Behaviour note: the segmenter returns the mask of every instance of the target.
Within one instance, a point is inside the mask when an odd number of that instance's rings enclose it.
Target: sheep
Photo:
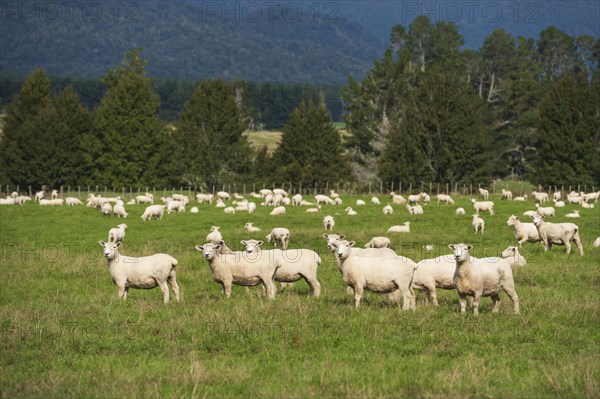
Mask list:
[[[476,201],[475,199],[471,199],[474,209],[476,213],[483,212],[489,212],[491,216],[495,214],[493,209],[494,205],[493,201]]]
[[[523,215],[526,216],[531,217],[537,214],[537,212],[532,210],[527,211],[523,212]]]
[[[244,200],[244,197],[238,193],[233,193],[233,198],[237,200]]]
[[[172,196],[173,200],[179,201],[185,205],[188,203],[189,203],[189,199],[186,195],[178,194],[173,194]]]
[[[267,251],[263,251],[261,247],[264,241],[252,240],[242,240],[241,244],[245,246],[247,254],[257,254],[251,260],[260,262],[263,257],[271,259],[277,258],[281,266],[275,271],[274,280],[281,283],[293,283],[302,279],[306,281],[309,286],[311,295],[319,298],[321,290],[321,286],[317,278],[317,271],[318,267],[321,263],[321,258],[317,253],[309,249],[287,250],[283,251],[278,249]]]
[[[410,194],[412,195],[408,195],[407,200],[408,204],[417,204],[420,199],[420,195],[414,195]]]
[[[169,293],[168,284],[170,285],[175,297],[176,301],[180,301],[180,296],[179,287],[176,278],[176,267],[179,261],[167,254],[156,254],[149,256],[137,258],[122,255],[118,252],[122,242],[107,243],[103,241],[99,241],[99,245],[103,248],[104,256],[107,259],[110,275],[114,283],[118,288],[118,297],[126,301],[129,288],[146,289],[154,288],[158,286],[163,292],[163,301],[165,304],[169,302]]]
[[[290,195],[283,189],[279,189],[277,188],[272,190],[273,194],[278,195],[280,195],[284,197],[288,197]]]
[[[178,213],[185,212],[185,203],[181,201],[177,200],[172,200],[167,203],[166,208],[168,215],[172,212],[176,212]]]
[[[65,200],[65,204],[68,206],[72,206],[83,205],[83,203],[78,198],[72,197],[67,197]]]
[[[15,205],[16,203],[16,202],[15,198],[0,198],[0,205]]]
[[[580,218],[580,215],[578,210],[575,210],[570,213],[566,214],[565,217],[570,218]]]
[[[255,213],[257,205],[253,202],[249,202],[247,208],[248,206],[248,213],[251,214]]]
[[[343,200],[342,199],[338,197],[339,198],[335,198],[334,201],[334,205],[341,205],[343,204]]]
[[[107,216],[111,216],[113,211],[111,206],[110,203],[107,202],[102,205],[100,210],[103,215]]]
[[[260,262],[253,259],[249,259],[245,252],[238,251],[234,252],[226,250],[226,245],[222,242],[220,243],[210,243],[195,246],[195,249],[203,253],[204,260],[206,259],[211,270],[213,281],[222,285],[224,294],[226,298],[230,298],[231,294],[232,284],[244,286],[254,286],[262,283],[269,299],[275,298],[276,293],[276,288],[273,279],[278,268],[281,267],[280,258],[269,259],[268,257],[261,257]]]
[[[579,194],[575,195],[572,195],[570,192],[567,196],[567,202],[570,204],[581,204],[582,202],[582,198]]]
[[[350,207],[346,207],[348,208],[345,208],[345,212],[350,216],[355,216],[359,214]]]
[[[272,205],[277,207],[281,205],[284,197],[283,195],[278,193],[279,194],[274,194],[273,201]]]
[[[301,194],[297,194],[292,197],[292,206],[300,206],[303,198]]]
[[[223,209],[224,213],[229,214],[234,214],[236,213],[236,209],[232,207],[227,207]]]
[[[277,227],[272,229],[272,231],[265,237],[269,243],[273,242],[273,244],[276,248],[278,241],[284,250],[288,248],[290,238],[291,234],[289,229],[281,227]]]
[[[393,212],[393,208],[389,205],[386,205],[383,209],[383,214],[386,215],[392,215],[394,211]]]
[[[51,191],[51,199],[57,199],[58,197],[58,190],[55,189]]]
[[[22,196],[17,196],[15,199],[15,203],[19,205],[23,205],[25,202],[33,200],[30,198],[32,197],[20,195]],[[81,201],[78,202],[82,205]]]
[[[321,205],[319,205],[316,207],[306,209],[305,213],[316,213],[320,212],[321,209]]]
[[[399,290],[403,297],[403,310],[415,309],[415,298],[411,288],[411,285],[416,267],[416,263],[408,258],[400,256],[371,257],[353,256],[354,241],[341,240],[333,244],[336,251],[338,266],[342,274],[343,279],[347,286],[352,287],[354,291],[354,307],[358,309],[364,290],[379,293],[393,293]]]
[[[511,215],[506,223],[509,226],[513,226],[515,234],[515,237],[518,241],[519,247],[522,247],[522,244],[526,242],[532,242],[530,243],[541,241],[539,234],[537,229],[533,223],[524,223],[520,221],[518,216]]]
[[[164,214],[165,206],[163,205],[151,205],[146,207],[144,212],[141,216],[142,220],[146,221],[151,219],[156,216],[157,220],[161,220]]]
[[[223,238],[219,230],[221,228],[218,226],[211,226],[209,234],[206,237],[206,241],[214,243],[218,243],[222,241],[224,239]]]
[[[574,241],[579,250],[581,256],[585,255],[583,249],[579,235],[579,227],[573,223],[552,223],[544,221],[544,216],[539,215],[535,215],[532,217],[533,223],[537,228],[540,238],[544,245],[544,249],[546,252],[551,248],[553,244],[564,245],[568,255],[571,251],[571,241]]]
[[[392,226],[387,230],[388,233],[392,232],[399,233],[409,233],[410,231],[410,222],[407,221],[406,223],[405,221],[403,226],[398,225]]]
[[[124,217],[122,218],[127,218],[128,214],[125,209],[124,205],[119,203],[118,203],[114,205],[113,210],[114,215],[115,215],[119,218]]]
[[[329,205],[333,205],[336,203],[331,198],[325,195],[317,195],[314,197],[317,205],[324,203]]]
[[[540,205],[539,204],[535,204],[536,206],[536,211],[539,215],[548,216],[555,216],[555,209],[552,207],[540,207]]]
[[[422,200],[424,205],[428,205],[430,203],[431,199],[431,198],[428,194],[424,192],[420,192],[419,195],[421,199]]]
[[[513,246],[509,246],[501,253],[501,257],[508,261],[511,266],[526,266],[526,260],[519,252],[518,247]]]
[[[438,302],[436,289],[438,288],[447,290],[456,289],[454,281],[454,276],[456,268],[456,263],[451,255],[445,255],[430,259],[424,259],[418,262],[413,278],[412,287],[417,290],[425,292],[428,299],[432,301],[433,306],[439,306]]]
[[[555,191],[553,194],[553,202],[555,202],[559,201],[562,197],[561,192],[559,191]]]
[[[214,197],[212,194],[205,194],[199,193],[195,196],[197,203],[201,204],[206,203],[212,204],[212,201]]]
[[[588,194],[583,194],[582,199],[584,203],[586,203],[592,201],[595,203],[597,202],[600,196],[600,191],[596,191],[598,192],[586,193]]]
[[[485,221],[480,217],[476,214],[477,215],[473,215],[473,219],[472,224],[475,234],[479,231],[481,231],[482,235],[484,234],[485,225]]]
[[[36,192],[36,193],[34,197],[34,202],[38,202],[42,199],[44,198],[44,190]]]
[[[454,276],[454,280],[459,296],[460,310],[461,314],[466,312],[466,299],[468,295],[473,297],[472,307],[474,315],[478,316],[479,301],[482,296],[490,296],[493,304],[492,313],[498,312],[500,303],[499,293],[501,289],[509,296],[513,303],[513,307],[515,314],[519,314],[519,300],[515,288],[511,266],[506,260],[497,257],[477,259],[470,256],[472,245],[460,244],[449,244],[448,247],[453,250],[456,267]]]
[[[354,255],[359,256],[368,257],[391,256],[398,256],[392,249],[387,247],[377,248],[358,248],[353,248]],[[337,260],[337,256],[335,254],[337,248],[334,244],[346,238],[342,233],[341,235],[335,234],[322,234],[322,236],[327,242],[327,246],[329,250],[332,254]]]
[[[127,205],[135,205],[136,203],[135,199],[131,199],[131,200],[127,202]]]
[[[592,246],[598,248],[596,247],[600,247],[600,237],[597,237],[594,241],[592,245]]]
[[[372,203],[370,204],[376,205],[380,205],[380,201],[378,197],[372,197],[370,201]]]
[[[324,228],[326,231],[330,231],[334,229],[335,223],[334,217],[330,215],[328,215],[323,218],[323,224]]]
[[[465,215],[466,213],[465,209],[461,207],[460,207],[455,210],[455,215]]]
[[[137,204],[152,204],[154,203],[154,199],[151,197],[144,195],[139,195],[135,197],[136,203]]]
[[[249,222],[247,222],[244,226],[245,229],[250,233],[260,232],[261,230],[260,228],[256,227],[253,226],[253,223]]]
[[[364,248],[389,248],[391,244],[390,238],[379,236],[375,237],[373,237],[368,243],[364,245]]]
[[[340,197],[338,193],[333,190],[330,190],[330,194],[329,197],[333,199],[339,198]]]
[[[291,199],[288,197],[284,197],[281,202],[282,205],[289,206],[291,203]]]
[[[311,206],[315,204],[312,202],[307,201],[303,200],[302,199],[300,205],[303,206]]]
[[[417,205],[412,206],[407,204],[406,207],[410,215],[421,215],[424,213],[423,208],[422,206],[417,204]]]
[[[126,227],[128,226],[125,224],[119,224],[116,228],[112,228],[109,230],[108,237],[108,242],[114,243],[115,242],[121,242],[124,240]]]
[[[62,206],[64,202],[64,200],[62,199],[52,199],[50,200],[42,199],[39,201],[39,205],[52,206]],[[12,201],[16,201],[15,200],[11,198]]]
[[[438,194],[436,197],[438,206],[441,203],[450,204],[454,205],[454,201],[449,195],[445,194]]]
[[[286,213],[286,208],[282,206],[279,206],[275,208],[270,212],[270,215],[275,216],[281,215],[285,215]]]
[[[513,193],[509,190],[502,189],[502,194],[501,199],[504,200],[513,200]]]
[[[356,201],[356,205],[359,206],[361,206],[366,205],[365,201],[361,199],[357,199]]]
[[[540,203],[542,205],[546,202],[547,202],[549,197],[547,193],[543,192],[541,192],[533,191],[532,194],[536,201]]]
[[[229,200],[231,199],[231,195],[228,193],[224,191],[220,191],[216,193],[218,199],[225,200]]]
[[[594,203],[590,204],[589,204],[586,202],[582,202],[581,204],[582,208],[583,208],[587,209],[594,208]]]
[[[478,188],[478,190],[481,196],[486,200],[490,199],[489,198],[489,190],[481,188]]]
[[[394,193],[396,192],[391,192],[390,194],[392,201],[392,203],[398,205],[402,205],[406,204],[407,200],[401,195]]]
[[[215,207],[218,208],[225,208],[227,207],[225,203],[221,199],[217,199],[217,201]]]
[[[566,206],[565,202],[561,200],[558,200],[554,201],[554,207],[559,208],[561,208]]]
[[[526,195],[522,196],[518,196],[513,199],[513,201],[518,202],[524,202],[526,201],[528,196]]]
[[[12,193],[11,191],[10,197],[14,199],[15,199],[19,196],[18,192],[14,191]]]
[[[195,214],[199,213],[199,208],[197,207],[193,207],[190,209],[190,213]]]

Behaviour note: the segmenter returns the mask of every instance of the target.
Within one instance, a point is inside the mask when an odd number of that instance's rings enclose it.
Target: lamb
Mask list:
[[[195,197],[197,202],[200,204],[207,203],[212,204],[213,196],[212,194],[207,194],[198,193]]]
[[[345,210],[346,214],[350,216],[355,216],[359,214],[350,207],[347,207]]]
[[[373,237],[368,243],[364,245],[364,248],[389,248],[391,244],[391,242],[389,238],[381,236],[376,236],[378,237]]]
[[[532,194],[536,201],[537,201],[542,205],[546,202],[547,202],[549,197],[547,193],[543,192],[541,192],[533,191]]]
[[[141,216],[142,220],[146,221],[151,219],[155,216],[158,221],[162,219],[164,213],[165,207],[164,205],[151,205],[146,207],[144,212]]]
[[[0,205],[15,205],[16,203],[16,202],[15,198],[0,198]]]
[[[365,201],[361,199],[357,199],[359,200],[356,200],[356,204],[357,206],[361,206],[366,205]]]
[[[135,197],[136,203],[137,204],[152,204],[154,203],[154,199],[152,197],[145,195],[139,195]]]
[[[449,195],[445,194],[439,194],[436,196],[438,205],[441,203],[450,204],[454,204],[454,201]]]
[[[600,191],[595,192],[589,193],[583,195],[582,200],[583,198],[583,202],[587,203],[591,201],[595,203],[597,202],[600,196]]]
[[[256,209],[256,204],[253,202],[249,202],[247,207],[248,209],[248,213],[251,214],[255,213]]]
[[[407,200],[408,204],[417,204],[420,199],[420,195],[414,195],[410,194],[412,195],[408,195]]]
[[[261,257],[260,262],[253,259],[248,259],[244,252],[237,251],[235,252],[225,250],[226,245],[223,242],[219,243],[209,243],[202,245],[197,245],[195,249],[202,252],[211,270],[213,281],[222,285],[224,294],[226,298],[230,298],[231,294],[232,284],[244,286],[254,286],[262,283],[265,288],[268,298],[273,299],[276,294],[276,288],[273,279],[278,268],[281,268],[280,258],[269,259],[268,257]]]
[[[457,288],[459,299],[461,313],[466,313],[466,299],[468,295],[473,297],[472,307],[474,315],[478,316],[479,303],[482,296],[490,296],[493,304],[492,313],[498,312],[500,303],[499,293],[503,289],[512,301],[515,314],[519,314],[519,300],[515,289],[513,276],[511,266],[506,260],[496,257],[479,259],[469,256],[473,245],[459,244],[449,244],[448,247],[453,250],[456,263],[456,267],[454,277],[454,282]]]
[[[220,191],[216,193],[218,199],[225,200],[229,200],[231,199],[231,195],[228,193],[224,191]]]
[[[176,200],[172,200],[168,202],[167,203],[166,208],[168,215],[172,212],[176,212],[178,213],[185,212],[185,203],[182,201]]]
[[[319,205],[316,207],[306,209],[305,213],[316,213],[320,212],[321,209],[321,205]]]
[[[340,197],[338,193],[333,190],[330,190],[330,194],[329,197],[333,199],[339,198]]]
[[[67,197],[65,200],[66,205],[68,206],[72,206],[83,205],[82,201],[78,198],[72,197]]]
[[[376,205],[380,205],[380,201],[378,197],[372,197],[371,200],[371,204]]]
[[[393,212],[393,208],[389,205],[386,205],[383,209],[383,214],[386,215],[392,215],[394,211]]]
[[[561,200],[556,200],[558,201],[554,201],[554,207],[561,208],[566,206],[565,202]]]
[[[575,210],[570,213],[566,214],[565,217],[570,218],[580,218],[580,215],[578,210]]]
[[[544,249],[546,252],[551,248],[553,244],[564,245],[568,255],[571,251],[571,241],[575,242],[580,252],[580,256],[584,255],[583,249],[579,235],[579,227],[573,223],[552,223],[544,221],[544,216],[538,215],[532,216],[533,222],[537,229],[540,237],[544,245]]]
[[[277,259],[280,265],[277,269],[274,276],[274,280],[281,283],[293,283],[302,279],[306,281],[309,286],[311,295],[315,297],[320,297],[321,286],[317,278],[317,271],[318,267],[321,263],[321,258],[317,253],[309,249],[301,249],[293,251],[289,250],[282,251],[278,249],[267,251],[263,251],[261,247],[264,241],[252,240],[242,240],[241,244],[245,246],[247,254],[257,254],[251,258],[255,262],[260,262],[262,258]]]
[[[53,191],[52,189],[51,195],[51,199],[57,199],[58,197],[58,190],[54,189]]]
[[[491,216],[495,214],[493,209],[494,205],[493,201],[476,201],[475,199],[471,199],[474,209],[476,213],[483,212],[489,212]]]
[[[282,205],[289,206],[291,203],[291,199],[288,197],[284,197],[281,202]]]
[[[206,241],[214,243],[220,243],[223,239],[223,238],[219,230],[221,228],[218,226],[212,226],[209,233],[206,237]]]
[[[250,233],[260,232],[261,230],[260,228],[256,227],[253,226],[253,223],[249,222],[247,222],[244,226],[245,229]]]
[[[388,233],[392,232],[399,233],[410,233],[410,222],[407,221],[406,223],[405,221],[403,226],[398,225],[392,226],[387,230]]]
[[[215,207],[218,208],[226,208],[226,204],[221,199],[217,199],[217,201]]]
[[[36,192],[36,193],[34,197],[34,202],[38,202],[42,199],[44,198],[44,190]]]
[[[280,194],[274,194],[273,201],[272,205],[277,207],[281,205],[284,198],[284,196]]]
[[[341,240],[333,244],[336,251],[338,266],[342,274],[343,279],[347,286],[352,287],[354,291],[354,307],[358,309],[364,290],[379,293],[393,293],[399,290],[403,298],[403,310],[415,309],[415,298],[411,286],[416,266],[415,262],[405,257],[399,256],[369,257],[353,256],[354,241]]]
[[[330,215],[328,215],[323,218],[323,224],[324,228],[326,231],[330,231],[334,229],[335,223],[334,217]]]
[[[539,215],[546,216],[555,216],[555,208],[551,207],[540,207],[540,205],[538,204],[536,204],[536,211]]]
[[[103,215],[107,216],[111,216],[112,214],[112,205],[111,207],[110,203],[107,202],[102,205],[100,210]]]
[[[513,246],[509,246],[501,253],[501,257],[508,261],[511,266],[526,266],[526,260],[519,252],[518,247]]]
[[[108,242],[113,243],[117,242],[121,242],[124,240],[126,227],[128,226],[125,224],[119,224],[116,228],[112,228],[109,230],[108,237]]]
[[[401,195],[394,193],[396,192],[391,192],[390,194],[392,201],[392,203],[398,205],[402,205],[406,204],[407,200]]]
[[[272,231],[265,237],[269,243],[273,242],[273,244],[276,248],[278,241],[284,250],[288,248],[290,236],[291,236],[289,229],[281,227],[277,227],[272,229]]]
[[[303,198],[301,194],[297,194],[292,197],[292,206],[300,206]]]
[[[430,196],[426,193],[424,192],[420,192],[419,195],[421,199],[422,200],[424,205],[428,205],[429,204],[431,200]]]
[[[412,206],[408,205],[406,205],[407,211],[408,209],[409,214],[414,215],[421,215],[424,213],[423,208],[422,206],[417,204],[417,205]]]
[[[489,196],[489,190],[481,188],[478,188],[478,190],[481,196],[486,200],[488,200]]]
[[[513,199],[513,201],[519,202],[523,202],[527,200],[527,195],[523,195],[525,196],[518,196]]]
[[[465,215],[466,213],[465,209],[461,207],[460,207],[455,210],[455,215]]]
[[[553,194],[553,202],[555,202],[559,201],[562,197],[561,192],[559,191],[555,191]]]
[[[504,200],[513,200],[513,193],[509,190],[502,189],[502,195],[501,199]]]
[[[120,241],[111,243],[107,243],[103,241],[99,241],[99,245],[103,248],[105,258],[107,259],[110,275],[114,283],[118,288],[118,297],[126,300],[129,288],[146,289],[154,288],[159,286],[163,293],[163,301],[165,304],[169,302],[169,293],[168,284],[170,285],[175,297],[176,301],[180,301],[180,293],[176,278],[176,268],[178,261],[169,255],[165,254],[157,254],[150,256],[137,258],[125,256],[119,253],[119,247],[123,244]]]
[[[232,207],[227,207],[223,209],[224,213],[229,214],[234,214],[236,213],[236,209]]]
[[[335,203],[336,202],[329,197],[325,195],[317,195],[314,197],[317,205],[324,203],[330,205],[334,205]]]
[[[274,195],[280,195],[284,197],[288,197],[289,195],[284,189],[280,189],[276,188],[277,189],[273,189],[272,191]]]
[[[480,217],[476,214],[477,215],[473,215],[473,219],[472,224],[475,234],[479,231],[481,231],[482,235],[484,234],[485,225],[485,221]]]
[[[17,196],[15,199],[15,203],[19,205],[23,205],[25,202],[33,200],[30,198],[32,197],[22,195],[21,196]],[[81,205],[82,205],[81,201],[79,201]]]
[[[125,209],[124,205],[122,203],[118,203],[114,205],[113,210],[114,215],[115,215],[119,218],[124,217],[122,218],[127,218],[128,214]]]
[[[193,207],[190,209],[190,213],[195,214],[199,213],[199,208],[197,207]]]
[[[539,235],[538,231],[533,223],[523,223],[520,221],[518,216],[511,215],[506,222],[508,226],[513,226],[515,232],[515,236],[518,241],[519,247],[522,247],[522,244],[526,242],[532,242],[530,243],[541,241]]]
[[[282,206],[279,206],[275,208],[270,212],[270,215],[274,216],[281,215],[285,215],[286,213],[286,208]]]
[[[431,300],[434,306],[439,306],[438,302],[436,289],[438,288],[447,290],[456,289],[454,281],[454,277],[456,265],[452,255],[445,255],[430,259],[424,259],[418,262],[414,275],[412,286],[413,288],[426,293],[427,298]]]

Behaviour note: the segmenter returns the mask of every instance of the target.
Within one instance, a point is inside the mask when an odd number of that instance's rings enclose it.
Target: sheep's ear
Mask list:
[[[99,242],[98,240],[98,244],[102,247],[104,247],[106,243],[104,241],[100,240]]]
[[[258,246],[260,246],[264,244],[264,241],[260,240],[255,244]]]
[[[201,252],[203,252],[204,248],[202,245],[198,245],[194,247],[196,248],[195,249]]]
[[[116,242],[115,244],[117,248],[121,246],[122,244],[122,242],[120,241]]]
[[[328,240],[328,234],[324,234],[326,233],[322,234],[322,238],[325,238],[323,239]]]
[[[240,242],[243,246],[247,246],[247,244],[246,240],[241,240]]]
[[[519,220],[519,217],[517,216],[514,217],[516,218],[514,219]]]
[[[448,244],[448,248],[454,250],[455,248],[455,244]]]
[[[345,238],[345,235],[344,234],[340,234],[339,237],[340,241],[341,240]]]
[[[348,241],[348,246],[352,247],[353,246],[357,243],[354,241],[350,241],[349,243]]]
[[[470,250],[474,247],[473,246],[469,244],[468,246],[467,244],[467,249]]]

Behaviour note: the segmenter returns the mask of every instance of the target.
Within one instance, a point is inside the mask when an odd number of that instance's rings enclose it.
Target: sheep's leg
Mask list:
[[[309,278],[305,276],[303,276],[308,284],[310,289],[311,295],[315,297],[319,297],[321,292],[321,286],[318,280],[314,277]]]
[[[176,301],[179,302],[180,300],[180,293],[178,284],[176,280],[176,275],[175,270],[173,270],[170,275],[168,279],[168,281],[174,293]]]
[[[346,294],[348,295],[352,295],[354,294],[354,290],[351,286],[347,286],[346,290]]]
[[[573,237],[573,241],[574,241],[579,250],[580,256],[584,256],[584,253],[580,238],[579,237],[578,235],[577,235]]]
[[[159,287],[163,293],[163,301],[166,305],[169,301],[169,291],[168,286],[166,280],[164,281],[158,282]]]
[[[354,306],[357,310],[359,307],[360,303],[363,292],[363,287],[359,285],[355,285],[357,286],[354,286],[354,300],[355,298],[354,304]]]
[[[270,277],[268,277],[262,279],[264,287],[265,287],[268,298],[272,299],[275,298],[276,291],[276,287],[273,281]]]
[[[459,292],[459,300],[460,312],[462,313],[466,313],[466,305],[467,299],[466,301],[467,295]]]
[[[118,288],[118,297],[124,299],[122,300],[126,300],[127,296],[127,290],[129,289],[124,286],[126,285],[119,285]]]
[[[230,282],[232,281],[222,282],[223,292],[226,298],[231,298],[232,282]]]
[[[571,245],[568,239],[567,241],[566,239],[565,243],[566,253],[569,254],[570,254],[571,250]]]
[[[479,303],[481,298],[481,292],[475,292],[473,298],[472,306],[473,308],[473,312],[475,316],[478,316],[479,313],[478,312]]]
[[[499,311],[500,299],[499,294],[497,293],[492,295],[491,296],[493,306],[492,309],[492,313],[496,313]]]
[[[433,306],[438,307],[439,305],[437,298],[436,288],[434,287],[427,290],[427,296],[432,299],[431,300],[433,304]]]
[[[514,291],[514,286],[510,285],[512,286],[506,287],[504,287],[504,290],[509,297],[513,303],[513,306],[515,314],[519,314],[520,310],[519,298],[515,290]]]

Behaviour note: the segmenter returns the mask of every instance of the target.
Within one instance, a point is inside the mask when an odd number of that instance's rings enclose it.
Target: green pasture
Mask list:
[[[485,236],[472,234],[470,197],[456,197],[456,206],[427,205],[423,216],[413,216],[397,205],[393,216],[384,216],[381,210],[388,198],[381,196],[382,206],[370,205],[370,196],[343,196],[344,206],[324,206],[320,214],[305,214],[305,208],[288,207],[286,216],[269,216],[270,209],[259,206],[256,213],[228,215],[213,206],[199,205],[199,214],[186,213],[166,215],[162,221],[141,221],[144,205],[125,206],[131,216],[123,221],[84,207],[43,207],[33,204],[0,207],[0,266],[2,281],[0,292],[0,398],[54,398],[133,397],[158,398],[237,397],[295,398],[318,397],[398,397],[599,398],[600,392],[600,249],[591,245],[600,232],[600,208],[581,209],[580,230],[586,256],[555,247],[546,254],[540,244],[525,244],[522,251],[529,264],[515,271],[516,288],[521,301],[521,314],[515,315],[505,293],[499,314],[491,314],[491,299],[482,299],[479,317],[457,313],[457,294],[453,291],[438,291],[439,309],[426,304],[419,293],[416,312],[404,312],[383,295],[367,294],[358,310],[353,309],[333,257],[326,250],[321,219],[328,214],[336,216],[335,232],[342,232],[362,246],[373,236],[386,234],[387,227],[410,220],[412,233],[391,235],[394,250],[416,261],[448,253],[447,244],[461,242],[474,244],[474,256],[493,256],[515,241],[512,229],[505,225],[509,216],[534,208],[533,201],[522,203],[501,201],[496,194],[496,216],[482,215],[486,222]],[[240,239],[263,238],[272,227],[283,226],[292,230],[290,248],[309,248],[319,252],[323,261],[318,272],[323,291],[320,298],[308,297],[308,285],[302,281],[268,301],[259,288],[234,287],[231,299],[225,299],[218,284],[212,281],[207,263],[193,247],[202,243],[211,225],[219,225],[227,244],[238,250]],[[127,302],[119,300],[97,240],[106,240],[108,229],[124,221],[129,226],[121,253],[135,257],[164,251],[178,259],[178,277],[183,302],[163,304],[160,290],[130,290]],[[249,220],[264,231],[250,235],[242,228]],[[553,221],[567,221],[563,215],[579,207],[559,208]],[[354,217],[346,216],[343,210],[349,204],[360,214]],[[459,205],[467,209],[467,216],[455,216],[454,211]],[[366,206],[353,205],[358,197],[368,201]],[[436,245],[433,253],[423,250],[425,244]]]

